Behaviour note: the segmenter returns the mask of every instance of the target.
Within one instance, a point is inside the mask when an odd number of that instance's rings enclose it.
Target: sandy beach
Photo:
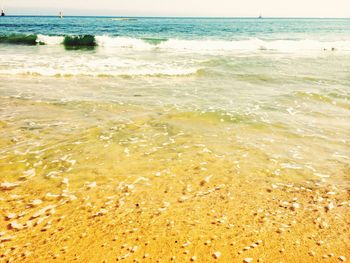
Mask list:
[[[32,146],[25,152],[19,149],[14,155],[2,155],[1,164],[3,174],[10,176],[1,183],[1,258],[6,261],[23,262],[171,262],[340,262],[349,257],[349,189],[346,180],[341,184],[332,183],[326,178],[310,174],[290,173],[288,177],[284,176],[287,170],[280,169],[277,175],[276,171],[280,164],[258,151],[241,148],[233,140],[227,145],[227,127],[232,136],[245,130],[245,136],[249,136],[250,130],[242,126],[235,132],[233,125],[211,118],[199,118],[189,121],[188,115],[172,111],[159,115],[139,107],[98,105],[93,113],[87,104],[86,124],[103,116],[111,115],[129,116],[128,124],[121,120],[110,124],[103,121],[96,128],[74,129],[74,124],[62,126],[63,121],[82,117],[71,111],[71,105],[49,105],[45,103],[21,102],[13,98],[5,104],[2,100],[2,110],[7,109],[17,113],[11,122],[2,121],[1,129],[12,136],[1,139],[2,150],[18,146],[29,140]],[[61,122],[46,124],[55,115],[61,116]],[[14,174],[21,174],[16,181],[10,180]],[[268,169],[261,169],[261,162],[269,165]],[[32,113],[23,112],[31,108]],[[344,177],[348,170],[344,166]]]
[[[268,263],[345,262],[350,261],[350,89],[349,75],[350,69],[349,19],[301,19],[139,18],[132,20],[92,17],[67,17],[61,19],[50,17],[4,17],[0,22],[0,262],[218,262],[237,263],[264,262]]]

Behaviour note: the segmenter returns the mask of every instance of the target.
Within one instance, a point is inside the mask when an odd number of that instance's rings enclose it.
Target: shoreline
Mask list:
[[[27,125],[20,120],[1,123],[1,132],[14,137],[2,138],[0,143],[7,153],[0,161],[3,172],[8,175],[1,182],[1,197],[2,217],[0,221],[2,258],[18,262],[31,262],[35,260],[50,262],[124,261],[130,262],[241,262],[252,257],[253,262],[310,262],[340,262],[339,257],[349,258],[349,189],[346,172],[344,184],[338,184],[331,178],[321,178],[314,175],[292,176],[291,170],[284,171],[278,176],[266,167],[269,162],[263,154],[236,145],[230,150],[222,144],[217,145],[221,138],[226,141],[225,136],[220,135],[228,123],[200,118],[190,122],[189,115],[171,112],[160,115],[150,106],[146,112],[143,107],[126,105],[116,106],[106,105],[50,104],[38,102],[16,100],[6,106],[23,120],[32,120]],[[74,127],[73,119],[83,119],[77,109],[90,116],[85,120],[86,128]],[[27,152],[23,147],[23,135],[31,145]],[[114,118],[119,114],[125,118],[111,123],[107,116]],[[91,124],[91,119],[104,117],[97,126]],[[60,123],[52,123],[51,117],[60,114]],[[96,107],[94,112],[88,107]],[[10,148],[17,149],[13,154]],[[4,100],[1,104],[4,111]],[[232,149],[239,150],[236,154]]]

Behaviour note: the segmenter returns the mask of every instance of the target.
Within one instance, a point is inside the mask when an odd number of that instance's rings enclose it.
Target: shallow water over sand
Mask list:
[[[214,81],[201,76],[177,77],[119,78],[7,76],[1,91],[1,160],[2,181],[1,202],[3,218],[0,222],[3,258],[27,262],[37,259],[44,261],[101,261],[114,262],[118,260],[155,262],[156,260],[182,262],[194,259],[203,263],[214,259],[213,253],[220,251],[221,262],[239,262],[248,257],[265,262],[280,260],[299,262],[306,257],[312,262],[318,262],[325,254],[330,260],[347,254],[349,205],[348,201],[349,157],[349,113],[348,90],[343,86],[327,91],[303,91],[300,85],[293,85],[295,91],[285,88],[280,95],[276,90],[280,83],[260,86],[266,80],[222,80],[219,86],[214,86]],[[235,91],[223,85],[235,83]],[[320,87],[309,80],[307,86]],[[262,86],[260,93],[250,89]],[[319,240],[327,245],[316,245]]]
[[[31,46],[1,45],[0,70],[0,209],[0,259],[18,262],[113,262],[123,260],[127,262],[178,262],[199,261],[243,262],[251,257],[256,262],[337,262],[349,256],[349,241],[350,102],[350,53],[345,50],[301,50],[297,48],[286,50],[238,50],[198,49],[191,41],[191,48],[169,48],[99,47],[89,50],[66,50],[61,45]]]

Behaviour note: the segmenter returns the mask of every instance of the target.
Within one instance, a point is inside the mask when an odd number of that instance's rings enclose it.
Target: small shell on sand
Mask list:
[[[94,214],[93,217],[96,217],[104,215],[108,213],[108,210],[104,209],[101,209],[101,210]]]
[[[212,176],[213,175],[209,176],[208,176],[203,179],[200,183],[201,186],[203,186],[208,183],[209,183]]]
[[[135,246],[131,248],[130,251],[131,253],[135,253],[138,249],[138,246]]]
[[[329,211],[333,209],[334,208],[334,204],[331,202],[325,207],[326,211]]]
[[[178,202],[182,203],[188,200],[189,198],[185,196],[181,196],[178,200]]]
[[[190,245],[191,243],[192,242],[188,241],[184,243],[184,245],[183,243],[181,247],[184,248]]]
[[[69,179],[67,178],[63,178],[62,182],[60,182],[64,185],[69,185]]]
[[[16,237],[17,236],[4,236],[0,238],[0,243],[3,242],[5,242],[10,241]]]
[[[292,205],[291,209],[294,211],[300,208],[300,204],[296,203],[292,203]]]
[[[283,228],[277,228],[279,229],[275,232],[282,234],[281,233],[285,232],[285,229]]]
[[[311,256],[315,256],[316,255],[314,251],[310,251],[307,253]]]
[[[244,261],[242,262],[246,263],[249,263],[253,261],[253,258],[246,258],[242,260]]]
[[[321,240],[319,241],[317,241],[316,244],[320,246],[325,242]]]
[[[344,262],[346,261],[346,257],[344,256],[339,256],[338,259],[339,261]]]
[[[6,220],[10,220],[16,218],[17,216],[17,214],[15,213],[10,213],[5,216]]]
[[[86,187],[89,189],[93,188],[97,186],[97,183],[95,182],[91,182],[87,184],[86,183]]]
[[[216,259],[217,259],[221,257],[221,252],[217,251],[215,252],[214,252],[212,256]]]
[[[38,206],[38,205],[42,204],[43,201],[40,199],[35,199],[31,201],[28,205],[32,207]]]
[[[48,192],[45,196],[45,200],[52,200],[56,199],[60,197],[60,195],[49,193]]]
[[[14,188],[19,186],[19,184],[18,183],[4,182],[0,184],[0,189],[5,190],[10,190],[14,189]]]
[[[128,184],[124,185],[124,187],[122,188],[122,192],[126,193],[130,193],[133,192],[133,191],[135,187],[133,184]]]
[[[9,224],[9,225],[12,229],[19,230],[23,229],[24,227],[24,226],[16,221],[14,221]]]
[[[36,170],[34,169],[30,169],[26,171],[25,170],[22,176],[19,178],[24,179],[28,179],[35,176],[36,174]]]
[[[41,209],[32,215],[32,218],[36,218],[44,214],[49,210],[51,210],[57,207],[54,205],[49,205]]]

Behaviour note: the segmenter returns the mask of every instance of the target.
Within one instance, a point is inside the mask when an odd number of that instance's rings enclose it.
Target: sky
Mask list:
[[[58,1],[42,0],[0,0],[0,5],[3,6],[8,14],[15,14],[22,15],[26,14],[41,15],[57,15],[61,10],[66,15],[100,15],[123,16],[211,16],[240,17],[244,16],[257,17],[260,13],[265,17],[341,17],[350,18],[350,0],[62,0]]]

